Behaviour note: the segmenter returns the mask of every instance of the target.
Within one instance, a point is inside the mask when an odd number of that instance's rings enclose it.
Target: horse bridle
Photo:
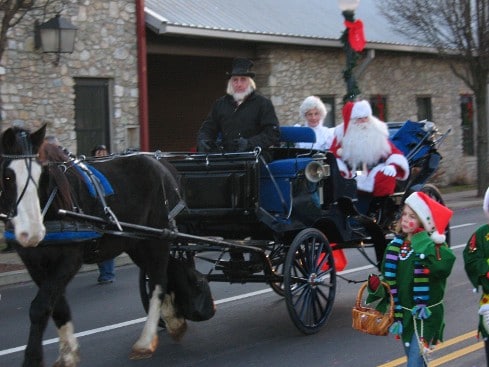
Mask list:
[[[3,195],[5,190],[3,182],[5,169],[8,163],[13,160],[24,160],[28,173],[24,186],[13,207],[8,208],[7,213],[0,213],[0,220],[7,221],[11,220],[15,215],[17,211],[17,207],[24,196],[26,192],[29,181],[32,181],[37,190],[38,186],[32,176],[32,167],[33,161],[38,159],[39,155],[32,153],[32,145],[27,138],[28,134],[25,132],[20,132],[20,143],[22,148],[23,154],[1,154],[1,157],[7,159],[2,162],[1,168],[1,172],[2,176],[0,180],[0,196]]]

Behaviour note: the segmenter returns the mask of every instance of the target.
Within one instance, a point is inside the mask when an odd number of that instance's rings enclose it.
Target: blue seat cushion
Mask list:
[[[316,137],[315,133],[313,129],[309,127],[299,126],[280,126],[280,141],[287,143],[301,143],[299,142],[308,143],[316,143]]]
[[[270,162],[268,166],[272,175],[276,178],[281,177],[286,177],[290,178],[296,176],[298,171],[305,169],[308,163],[312,161],[312,158],[308,157],[303,157],[301,158],[296,158],[282,159]],[[270,174],[264,166],[261,166],[261,177],[269,178]]]

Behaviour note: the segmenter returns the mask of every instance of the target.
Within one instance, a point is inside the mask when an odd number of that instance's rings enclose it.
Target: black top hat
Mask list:
[[[247,76],[253,78],[256,74],[250,70],[252,68],[254,64],[251,60],[243,58],[235,58],[233,61],[232,67],[232,71],[226,75],[230,76]]]

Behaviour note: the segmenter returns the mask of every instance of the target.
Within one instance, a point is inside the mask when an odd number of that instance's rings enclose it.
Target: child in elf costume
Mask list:
[[[455,261],[455,256],[445,242],[445,231],[453,212],[422,192],[415,192],[406,199],[402,214],[397,226],[397,234],[387,247],[381,267],[383,280],[388,283],[395,303],[395,320],[389,331],[398,339],[402,339],[409,367],[423,367],[427,365],[428,354],[436,343],[443,340],[444,320],[444,310],[443,299],[447,280]],[[376,275],[370,275],[368,281],[368,292],[367,303],[379,301],[376,307],[380,312],[385,312],[389,304],[389,296],[385,288],[380,286],[380,278]]]
[[[482,294],[479,303],[479,317],[478,334],[483,337],[485,347],[486,359],[489,367],[489,224],[485,224],[476,230],[470,238],[464,250],[463,255],[466,273],[470,281],[474,287],[474,292],[479,291],[479,285],[482,289]],[[489,217],[489,188],[485,194],[483,205],[483,209],[487,217]]]

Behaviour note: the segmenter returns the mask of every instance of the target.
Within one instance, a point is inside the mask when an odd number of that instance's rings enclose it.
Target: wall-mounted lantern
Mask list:
[[[61,53],[72,53],[74,49],[74,45],[77,28],[69,21],[61,17],[58,13],[55,17],[40,25],[36,20],[35,27],[35,45],[36,49],[42,49],[42,53],[56,53],[56,58],[54,64],[58,65]]]

